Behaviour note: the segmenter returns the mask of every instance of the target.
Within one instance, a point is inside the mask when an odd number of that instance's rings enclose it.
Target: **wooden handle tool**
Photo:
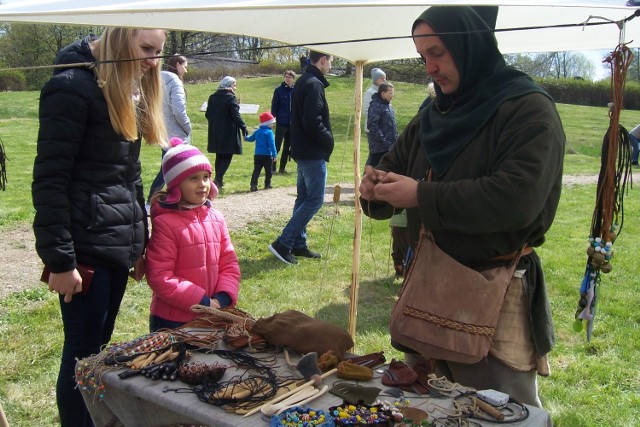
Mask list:
[[[475,397],[472,397],[474,404],[480,408],[484,412],[491,416],[500,421],[504,420],[505,415],[487,403]]]
[[[275,398],[265,404],[253,409],[242,417],[247,417],[252,415],[258,412],[265,406],[274,404],[283,400],[295,393],[295,392],[301,388],[315,384],[315,380],[310,380],[300,386],[293,389],[289,392]],[[322,374],[321,377],[323,379],[337,372],[337,368],[334,368]]]

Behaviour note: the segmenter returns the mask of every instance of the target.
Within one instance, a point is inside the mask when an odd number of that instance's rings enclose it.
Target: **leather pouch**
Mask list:
[[[459,263],[438,247],[431,233],[422,228],[413,261],[405,279],[390,319],[390,334],[393,341],[418,352],[424,357],[469,364],[476,363],[487,356],[498,320],[500,310],[518,260],[522,251],[507,265],[481,271],[477,271]]]
[[[350,335],[344,330],[338,326],[329,322],[313,318],[295,310],[290,310],[285,312],[276,314],[270,317],[257,320],[251,329],[251,334],[259,334],[274,346],[283,346],[302,354],[313,352],[322,354],[329,350],[333,350],[334,354],[342,361],[348,349],[352,348],[354,344]]]
[[[388,369],[384,373],[381,380],[382,384],[389,386],[408,386],[414,383],[418,378],[418,374],[410,367],[403,362],[393,359],[392,360]]]
[[[376,352],[360,356],[356,356],[351,358],[345,359],[350,362],[357,365],[366,366],[370,368],[373,368],[380,365],[384,364],[386,361],[384,354],[384,352]]]
[[[337,375],[339,378],[356,380],[361,381],[367,381],[373,379],[373,373],[372,369],[365,366],[358,365],[354,364],[349,361],[343,361],[338,364],[337,369]]]

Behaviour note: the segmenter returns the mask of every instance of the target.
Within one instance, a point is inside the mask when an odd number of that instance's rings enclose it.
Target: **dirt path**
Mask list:
[[[42,269],[42,264],[36,253],[33,233],[30,225],[22,225],[14,229],[3,232],[0,241],[0,300],[10,294],[39,284],[39,276]],[[231,230],[245,227],[248,223],[288,212],[292,209],[295,198],[295,188],[280,188],[252,193],[243,193],[230,195],[216,200],[214,205],[224,214],[228,225]],[[566,185],[588,184],[597,182],[597,176],[564,176],[562,182]],[[354,194],[354,184],[341,184],[342,190],[341,201],[353,200]],[[333,187],[327,187],[324,203],[333,204]]]
[[[0,241],[0,300],[11,293],[39,284],[39,278],[42,268],[42,263],[34,250],[35,242],[32,229],[30,224],[24,224],[14,229],[3,232]],[[232,230],[244,227],[251,222],[290,212],[295,200],[295,188],[289,187],[256,192],[234,194],[216,199],[214,206],[224,214],[228,227]],[[341,201],[353,200],[354,194],[353,184],[341,184],[342,190]],[[333,203],[333,187],[327,187],[325,197],[325,203]]]

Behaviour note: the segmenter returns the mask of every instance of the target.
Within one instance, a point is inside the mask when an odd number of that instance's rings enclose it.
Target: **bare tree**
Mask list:
[[[594,76],[594,66],[583,53],[576,52],[565,52],[553,52],[524,54],[504,55],[508,64],[534,77],[545,78],[572,78],[576,77],[590,79]]]

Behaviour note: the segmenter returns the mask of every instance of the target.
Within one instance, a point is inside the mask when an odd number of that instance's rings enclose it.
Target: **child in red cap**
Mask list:
[[[275,143],[275,138],[272,129],[275,123],[275,119],[271,113],[267,111],[260,114],[260,126],[252,135],[245,137],[245,141],[251,142],[255,141],[254,164],[254,168],[250,184],[250,190],[253,192],[258,190],[258,181],[262,169],[265,168],[265,189],[271,189],[272,165],[277,159],[277,153]]]
[[[240,282],[240,270],[237,256],[224,218],[221,212],[213,208],[211,202],[218,195],[218,189],[211,179],[212,168],[208,158],[193,145],[185,144],[178,138],[172,138],[170,147],[162,161],[162,172],[167,188],[153,195],[151,206],[152,232],[146,251],[146,271],[147,281],[153,292],[150,310],[150,328],[151,332],[164,328],[176,328],[195,318],[197,314],[191,311],[191,306],[197,304],[218,308],[237,305]]]

